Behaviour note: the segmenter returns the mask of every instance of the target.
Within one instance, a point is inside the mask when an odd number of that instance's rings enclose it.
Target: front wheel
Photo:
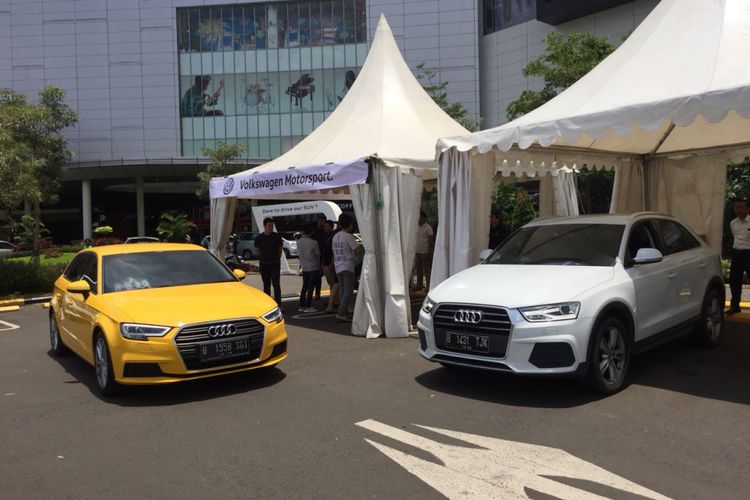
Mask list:
[[[723,305],[724,299],[722,293],[716,288],[712,288],[706,294],[703,301],[701,319],[696,329],[696,334],[702,344],[707,347],[713,348],[719,345],[724,326],[724,318]]]
[[[285,255],[286,258],[289,259],[291,255],[289,250],[286,248],[284,248],[283,251]]]
[[[603,320],[595,329],[590,340],[589,355],[589,366],[586,378],[590,388],[599,393],[609,395],[616,393],[624,386],[630,359],[630,346],[625,325],[617,318],[611,317]]]
[[[50,343],[52,353],[56,356],[62,356],[67,355],[68,351],[67,347],[63,343],[60,334],[59,329],[55,315],[56,314],[51,310],[49,317]]]
[[[97,383],[100,393],[105,396],[110,395],[116,392],[118,385],[114,379],[114,375],[111,360],[110,353],[104,334],[99,332],[96,338],[94,348],[94,358]]]
[[[243,252],[243,260],[250,260],[253,258],[253,254],[251,250],[248,249]]]

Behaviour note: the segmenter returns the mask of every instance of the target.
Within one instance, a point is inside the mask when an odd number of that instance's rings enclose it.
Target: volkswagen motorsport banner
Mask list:
[[[251,170],[232,175],[225,178],[215,178],[210,181],[210,195],[211,199],[226,197],[250,198],[262,196],[336,188],[365,183],[368,176],[368,164],[361,158],[352,162],[334,163],[296,167],[281,170],[265,171],[255,171]]]

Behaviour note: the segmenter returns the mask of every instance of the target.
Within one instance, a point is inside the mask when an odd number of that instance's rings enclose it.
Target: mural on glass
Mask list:
[[[180,63],[180,113],[182,120],[182,155],[199,157],[202,147],[213,147],[217,140],[246,144],[249,157],[272,158],[289,149],[322,122],[342,100],[355,81],[367,52],[365,0],[324,0],[317,1],[274,2],[227,6],[181,8],[177,10]]]

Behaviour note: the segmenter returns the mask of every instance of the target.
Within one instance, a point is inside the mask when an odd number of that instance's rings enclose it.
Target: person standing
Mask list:
[[[748,217],[748,205],[746,199],[739,199],[734,202],[733,206],[736,217],[730,223],[730,227],[733,237],[733,243],[732,258],[730,272],[730,280],[731,300],[730,307],[727,311],[728,314],[740,313],[740,306],[742,291],[743,279],[746,273],[750,277],[750,220]]]
[[[325,227],[328,221],[324,214],[319,214],[317,218],[317,224],[311,235],[312,239],[318,242],[320,253],[322,254],[327,236],[325,231]],[[315,288],[315,296],[316,300],[319,300],[321,296],[322,281],[323,273],[319,271],[317,282]]]
[[[417,277],[416,290],[429,289],[429,285],[431,272],[432,255],[434,247],[433,228],[427,223],[426,214],[423,210],[419,215],[415,251],[415,265]]]
[[[337,322],[350,321],[349,316],[352,312],[352,308],[350,304],[353,294],[355,279],[355,253],[361,250],[352,234],[353,230],[353,221],[351,216],[347,214],[341,214],[339,218],[339,227],[340,231],[335,234],[332,241],[332,245],[335,270],[338,278],[340,290],[340,303],[338,313],[336,316]]]
[[[274,298],[279,306],[281,306],[280,273],[280,265],[283,248],[283,242],[281,236],[274,231],[274,222],[272,218],[265,218],[263,222],[264,232],[258,235],[254,242],[254,246],[259,254],[259,264],[264,290],[267,295],[271,295],[271,287],[273,284],[274,292]]]
[[[338,299],[339,288],[333,260],[333,245],[332,240],[338,230],[334,231],[334,222],[329,220],[325,223],[324,228],[326,239],[323,245],[321,260],[323,273],[329,286],[330,293],[326,313],[332,313],[336,312],[335,306]]]
[[[491,215],[490,227],[489,244],[488,248],[493,250],[499,246],[510,234],[509,232],[502,223],[500,212],[493,211]]]
[[[300,295],[299,312],[316,312],[317,310],[311,306],[315,287],[319,283],[320,271],[321,254],[318,242],[311,237],[312,228],[306,227],[303,232],[302,236],[297,242],[297,247],[300,265],[302,269],[303,283]]]

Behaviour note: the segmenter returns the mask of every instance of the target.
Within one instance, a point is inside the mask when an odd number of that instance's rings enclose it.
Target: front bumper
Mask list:
[[[517,310],[507,310],[511,325],[504,356],[492,356],[462,352],[437,347],[432,316],[420,310],[418,325],[420,340],[419,354],[427,360],[446,364],[527,375],[553,375],[572,374],[580,371],[585,365],[588,342],[594,318],[579,318],[575,320],[543,323],[531,323],[526,321]]]
[[[229,363],[202,369],[188,369],[178,349],[174,339],[179,332],[176,328],[163,337],[149,339],[145,341],[135,341],[122,338],[118,333],[110,343],[110,353],[116,382],[127,385],[166,384],[252,370],[274,365],[287,358],[287,336],[284,322],[270,324],[263,322],[265,329],[264,341],[258,359],[233,363]]]

